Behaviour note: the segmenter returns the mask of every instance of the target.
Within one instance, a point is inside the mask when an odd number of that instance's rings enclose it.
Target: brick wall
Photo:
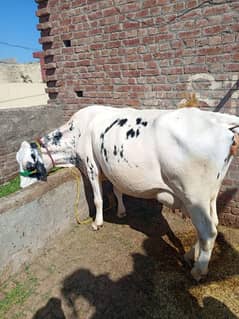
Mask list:
[[[63,123],[63,113],[61,108],[50,108],[46,106],[38,106],[40,107],[13,108],[0,109],[0,128],[1,132],[0,137],[0,185],[12,178],[15,177],[18,171],[18,165],[16,161],[16,153],[19,148],[22,141],[26,140],[30,142],[45,133],[59,126],[59,123]]]
[[[45,56],[47,86],[51,104],[64,106],[65,120],[74,112],[80,108],[93,103],[105,104],[119,106],[175,108],[185,96],[186,93],[195,92],[201,106],[213,110],[225,96],[231,96],[224,105],[224,110],[230,113],[238,114],[237,104],[239,92],[235,90],[228,92],[238,80],[239,68],[239,43],[238,39],[239,23],[239,2],[231,0],[202,1],[198,0],[146,0],[142,1],[122,0],[71,0],[37,0],[39,21],[38,28],[41,32],[41,41]],[[222,220],[229,220],[239,225],[239,196],[236,191],[239,180],[239,162],[237,157],[234,162],[224,184],[220,207],[223,211]]]

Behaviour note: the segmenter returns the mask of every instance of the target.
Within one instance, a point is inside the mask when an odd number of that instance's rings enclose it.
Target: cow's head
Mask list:
[[[22,142],[21,146],[16,155],[16,158],[19,165],[20,183],[20,187],[24,188],[34,183],[39,180],[41,180],[46,181],[47,177],[47,172],[42,159],[40,152],[36,143],[29,143],[25,141],[23,142]]]

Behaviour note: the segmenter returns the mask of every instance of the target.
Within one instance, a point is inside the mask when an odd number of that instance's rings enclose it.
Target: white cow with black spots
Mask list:
[[[130,108],[120,109],[94,105],[79,111],[64,125],[41,139],[41,151],[33,144],[23,142],[17,156],[21,172],[35,171],[35,175],[21,178],[21,185],[25,186],[30,182],[46,177],[46,173],[54,166],[79,166],[89,178],[93,189],[96,212],[96,218],[92,225],[95,230],[103,225],[102,185],[101,180],[103,174],[113,185],[118,201],[118,215],[123,216],[125,211],[122,199],[122,193],[141,198],[153,198],[171,208],[179,208],[190,217],[197,231],[198,239],[196,243],[185,256],[185,260],[194,262],[191,274],[197,280],[208,273],[208,265],[217,234],[218,219],[216,209],[216,200],[223,179],[227,171],[238,144],[237,132],[239,124],[239,118],[235,116],[204,111],[194,108],[187,108],[176,110],[138,110]]]

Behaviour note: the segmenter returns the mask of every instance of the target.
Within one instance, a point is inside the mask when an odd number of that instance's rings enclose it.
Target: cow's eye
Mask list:
[[[32,152],[31,156],[34,162],[35,162],[36,158],[35,154],[33,153]]]

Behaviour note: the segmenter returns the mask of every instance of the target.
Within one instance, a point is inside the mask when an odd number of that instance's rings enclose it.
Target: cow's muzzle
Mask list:
[[[38,180],[46,181],[47,179],[47,172],[45,167],[44,164],[38,161],[37,161],[35,165],[35,168],[37,172],[36,176]]]

